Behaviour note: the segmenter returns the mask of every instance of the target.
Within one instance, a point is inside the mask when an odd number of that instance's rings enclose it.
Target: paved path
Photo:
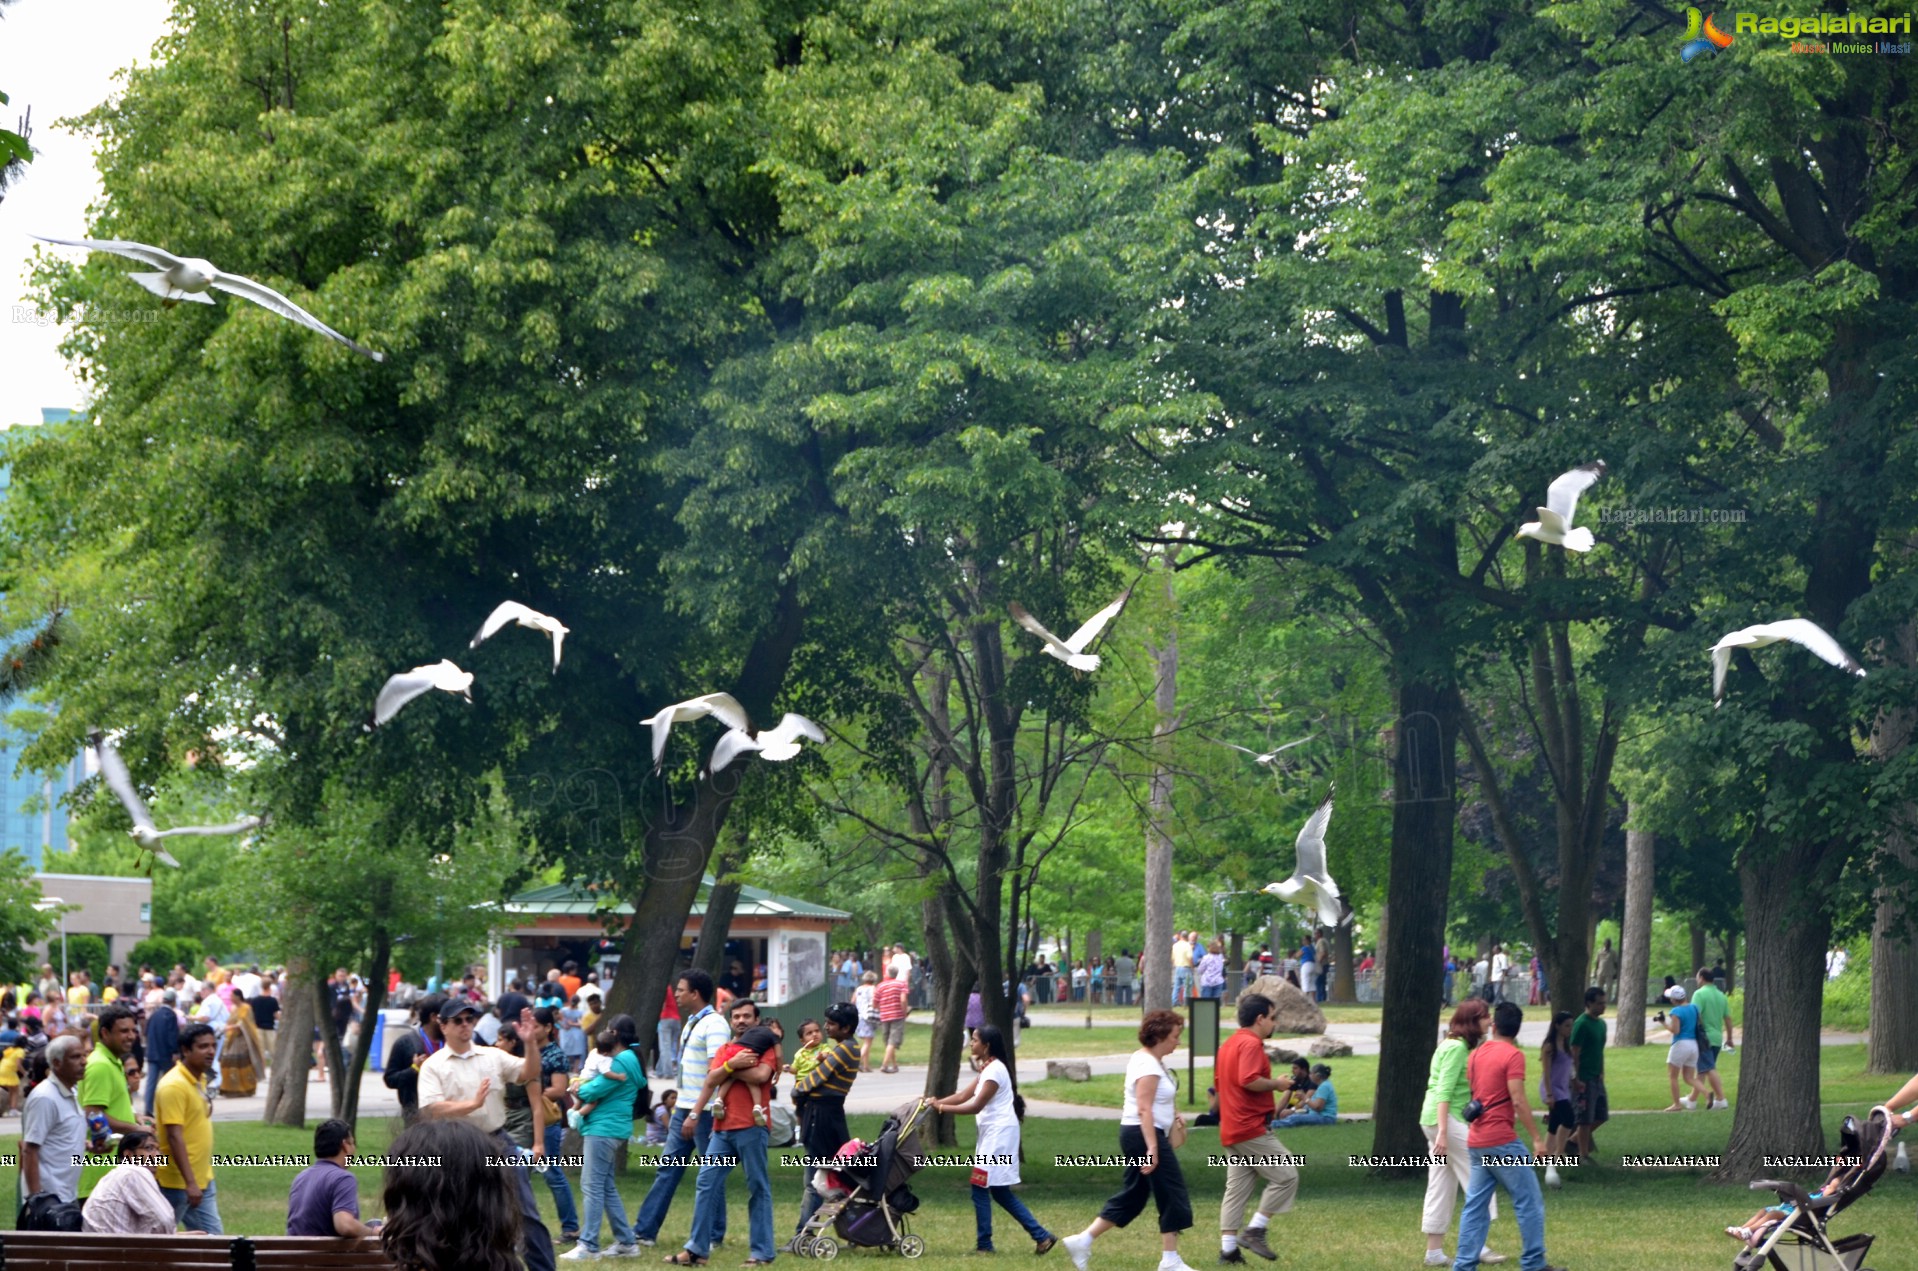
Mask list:
[[[858,1077],[846,1110],[855,1115],[884,1114],[924,1092],[927,1071],[923,1065],[908,1065],[895,1074],[867,1073]],[[397,1094],[385,1086],[377,1073],[367,1073],[361,1085],[360,1114],[365,1117],[399,1117]],[[1040,1097],[1027,1099],[1028,1115],[1063,1119],[1112,1120],[1111,1108],[1054,1102]],[[1375,1056],[1379,1053],[1381,1026],[1375,1022],[1332,1024],[1327,1034],[1350,1042],[1356,1055]],[[265,1113],[264,1083],[256,1095],[243,1098],[221,1097],[214,1108],[214,1121],[259,1121]],[[1123,1074],[1132,1052],[1132,1035],[1115,1035],[1112,1054],[1070,1057],[1089,1066],[1094,1075]],[[1021,1089],[1044,1092],[1046,1059],[1016,1056]],[[308,1082],[308,1121],[313,1124],[332,1115],[330,1084]],[[1522,1025],[1518,1039],[1523,1047],[1534,1051],[1542,1042],[1548,1022],[1542,1019]],[[1821,1045],[1862,1044],[1864,1034],[1827,1031],[1821,1034]],[[1271,1044],[1287,1046],[1303,1053],[1315,1038],[1274,1037]],[[1181,1078],[1186,1066],[1183,1052],[1176,1052],[1168,1066]],[[1094,1023],[1096,1028],[1135,1030],[1136,1025]],[[1213,1061],[1203,1057],[1192,1066],[1209,1071]],[[1370,1119],[1366,1114],[1357,1114],[1351,1119]],[[1075,1026],[1084,1029],[1082,1018]]]

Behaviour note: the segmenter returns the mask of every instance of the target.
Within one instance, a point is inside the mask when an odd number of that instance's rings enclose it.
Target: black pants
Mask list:
[[[1158,1164],[1149,1175],[1134,1165],[1126,1165],[1122,1188],[1106,1202],[1098,1216],[1118,1227],[1125,1227],[1142,1212],[1149,1198],[1156,1204],[1159,1216],[1159,1231],[1164,1234],[1180,1232],[1193,1226],[1193,1215],[1180,1165],[1164,1133],[1160,1131]],[[1147,1154],[1144,1132],[1140,1126],[1121,1125],[1119,1138],[1121,1154],[1142,1160]]]
[[[522,1216],[522,1255],[527,1271],[556,1271],[556,1258],[550,1234],[540,1218],[531,1184],[531,1176],[525,1162],[519,1158],[519,1148],[502,1128],[493,1134],[501,1146],[502,1153],[519,1162],[512,1167],[515,1176]]]

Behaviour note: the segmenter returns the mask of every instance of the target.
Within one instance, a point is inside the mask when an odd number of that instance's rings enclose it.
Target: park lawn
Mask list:
[[[1091,1029],[1035,1026],[1022,1031],[1016,1047],[1019,1059],[1070,1058],[1129,1054],[1138,1045],[1135,1031],[1108,1027],[1095,1027]],[[930,1056],[931,1026],[915,1020],[909,1023],[897,1060],[904,1066],[926,1065]],[[883,1046],[874,1044],[869,1060],[876,1070],[883,1055]]]
[[[1625,1169],[1616,1164],[1622,1154],[1709,1154],[1721,1149],[1730,1118],[1627,1117],[1604,1130],[1598,1141],[1606,1163],[1577,1170],[1562,1190],[1546,1192],[1548,1253],[1555,1262],[1584,1271],[1635,1271],[1647,1265],[1724,1266],[1734,1249],[1721,1228],[1749,1216],[1757,1201],[1744,1187],[1710,1185],[1699,1169]],[[1297,1207],[1274,1220],[1271,1241],[1284,1266],[1332,1266],[1344,1271],[1396,1271],[1417,1264],[1423,1175],[1391,1179],[1349,1163],[1348,1156],[1370,1152],[1372,1126],[1349,1124],[1292,1131],[1285,1146],[1306,1159]],[[1084,1227],[1119,1181],[1116,1167],[1057,1162],[1059,1155],[1116,1152],[1116,1126],[1035,1118],[1026,1121],[1023,1197],[1041,1221],[1060,1235]],[[923,1204],[909,1222],[929,1245],[923,1264],[934,1271],[962,1271],[960,1255],[973,1247],[973,1220],[964,1166],[942,1165],[923,1169],[912,1184]],[[1909,1264],[1907,1251],[1918,1247],[1918,1180],[1888,1174],[1874,1193],[1838,1218],[1837,1232],[1870,1231],[1880,1240],[1870,1264],[1882,1268]],[[219,1170],[221,1208],[229,1233],[266,1235],[283,1230],[285,1199],[293,1168]],[[1182,1250],[1196,1268],[1213,1265],[1222,1170],[1206,1163],[1218,1150],[1216,1131],[1198,1130],[1179,1154],[1193,1197],[1197,1223]],[[216,1125],[216,1148],[225,1153],[292,1153],[310,1150],[312,1132],[241,1123]],[[1099,1239],[1093,1268],[1150,1268],[1157,1258],[1156,1226],[1149,1213],[1140,1222]],[[783,1242],[797,1216],[798,1170],[774,1166],[777,1235]],[[688,1177],[661,1232],[663,1250],[683,1240],[692,1210]],[[619,1184],[631,1215],[652,1178],[650,1169],[638,1155]],[[731,1186],[733,1231],[724,1254],[744,1259],[744,1192],[736,1180]],[[995,1237],[1003,1256],[1026,1256],[1030,1246],[1002,1212],[995,1214]],[[1517,1241],[1508,1205],[1490,1232],[1493,1248],[1517,1255]],[[382,1121],[362,1125],[362,1150],[382,1151],[390,1141],[391,1125]],[[376,1171],[361,1169],[363,1214],[378,1214]],[[878,1118],[854,1117],[855,1134],[876,1132]],[[971,1120],[960,1121],[960,1151],[970,1150]],[[543,1214],[551,1215],[550,1196],[536,1183]],[[1055,1250],[1055,1271],[1070,1264]]]
[[[1606,1050],[1607,1097],[1614,1113],[1651,1112],[1668,1107],[1670,1098],[1664,1046]],[[1822,1047],[1818,1082],[1822,1107],[1854,1112],[1888,1096],[1899,1085],[1896,1081],[1866,1073],[1866,1047],[1860,1043]],[[1099,1075],[1084,1083],[1056,1079],[1025,1083],[1020,1089],[1028,1098],[1117,1109],[1123,1103],[1123,1075]],[[1332,1068],[1342,1114],[1372,1111],[1378,1060],[1373,1056],[1353,1056],[1323,1061]],[[1740,1049],[1721,1056],[1719,1071],[1729,1097],[1736,1100]],[[1182,1051],[1171,1056],[1167,1065],[1181,1084],[1180,1106],[1185,1106],[1184,1055]],[[1537,1055],[1528,1052],[1529,1095],[1537,1112]],[[1205,1108],[1205,1088],[1211,1084],[1209,1069],[1198,1069],[1196,1108]]]

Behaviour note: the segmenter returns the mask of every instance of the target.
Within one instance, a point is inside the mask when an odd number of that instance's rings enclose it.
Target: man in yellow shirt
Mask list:
[[[215,1062],[217,1043],[212,1027],[198,1022],[186,1025],[179,1034],[179,1062],[159,1083],[155,1104],[155,1122],[169,1161],[156,1171],[156,1178],[180,1222],[189,1230],[223,1235],[223,1228],[217,1206],[211,1161],[213,1138],[206,1079]]]
[[[1189,991],[1193,963],[1191,943],[1184,932],[1175,932],[1175,939],[1171,948],[1173,987],[1172,1001],[1175,1009],[1185,1002]]]
[[[75,971],[70,974],[70,981],[66,999],[70,1006],[83,1009],[90,1002],[90,990],[87,983],[87,973],[82,971]]]

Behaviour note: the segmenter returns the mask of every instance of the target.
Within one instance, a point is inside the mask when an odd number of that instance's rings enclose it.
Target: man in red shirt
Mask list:
[[[1227,1178],[1220,1213],[1222,1263],[1244,1263],[1243,1249],[1269,1260],[1277,1258],[1265,1240],[1265,1229],[1271,1216],[1291,1210],[1300,1183],[1297,1169],[1284,1161],[1289,1155],[1269,1128],[1275,1110],[1274,1091],[1290,1088],[1290,1077],[1273,1078],[1264,1044],[1276,1027],[1275,1004],[1263,995],[1247,994],[1238,999],[1239,1030],[1220,1044],[1215,1060],[1214,1076],[1219,1102],[1220,1141],[1228,1159]],[[1242,1230],[1239,1225],[1256,1180],[1263,1178],[1266,1184],[1256,1211]]]
[[[1503,1186],[1510,1195],[1522,1242],[1521,1271],[1563,1271],[1546,1265],[1544,1209],[1540,1184],[1524,1144],[1518,1138],[1516,1124],[1522,1120],[1537,1153],[1544,1141],[1530,1109],[1526,1090],[1524,1053],[1514,1044],[1524,1015],[1515,1002],[1501,1002],[1493,1010],[1493,1037],[1473,1051],[1466,1067],[1472,1098],[1483,1110],[1470,1123],[1468,1142],[1472,1163],[1465,1199],[1454,1271],[1477,1271],[1489,1224],[1489,1211],[1495,1187]]]
[[[681,1252],[667,1261],[686,1266],[706,1265],[725,1204],[725,1180],[736,1163],[747,1177],[751,1265],[770,1266],[775,1256],[768,1148],[772,1090],[781,1066],[781,1053],[769,1030],[761,1030],[759,1062],[747,1069],[736,1069],[723,1095],[724,1111],[715,1118],[698,1177],[692,1230]],[[742,998],[730,1013],[736,1040],[742,1044],[758,1022],[757,1004]]]
[[[885,971],[885,978],[874,990],[874,1003],[879,1015],[880,1029],[885,1045],[881,1073],[894,1073],[898,1071],[897,1051],[903,1043],[905,1023],[909,1010],[907,1002],[908,986],[905,978],[889,966]]]

